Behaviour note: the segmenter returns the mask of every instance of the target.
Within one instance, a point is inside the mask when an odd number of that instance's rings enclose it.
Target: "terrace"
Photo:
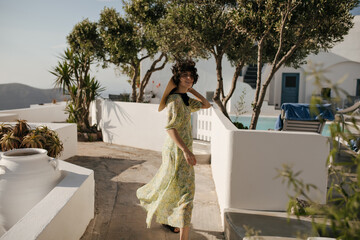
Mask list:
[[[104,142],[76,143],[76,128],[71,124],[62,124],[63,130],[54,123],[45,123],[58,132],[66,146],[60,167],[68,173],[62,182],[4,235],[0,239],[79,239],[83,234],[83,239],[117,239],[177,239],[178,235],[173,234],[154,222],[152,229],[145,229],[145,213],[137,204],[135,193],[136,189],[152,177],[161,163],[161,147],[166,132],[162,130],[166,119],[165,112],[157,113],[157,105],[98,100],[92,104],[91,123],[97,123],[102,130]],[[292,165],[296,171],[302,170],[302,178],[318,186],[320,192],[311,192],[313,197],[324,203],[327,190],[327,170],[325,164],[330,148],[326,137],[311,133],[237,130],[215,107],[201,112],[193,116],[193,135],[201,145],[211,145],[211,165],[208,160],[209,150],[200,149],[196,154],[198,158],[204,159],[203,164],[196,165],[196,190],[190,239],[242,239],[245,235],[244,225],[256,223],[256,228],[263,230],[262,235],[278,236],[287,239],[295,239],[297,232],[310,233],[311,229],[309,222],[292,219],[285,228],[286,220],[287,189],[280,179],[273,178],[277,175],[276,169],[284,163]],[[0,112],[0,121],[13,121],[17,118],[25,118],[30,122],[40,122],[47,117],[46,122],[61,122],[65,120],[64,105],[58,104],[18,110]],[[60,201],[54,200],[66,193],[66,197]],[[76,216],[81,216],[78,224],[71,224],[76,221]]]

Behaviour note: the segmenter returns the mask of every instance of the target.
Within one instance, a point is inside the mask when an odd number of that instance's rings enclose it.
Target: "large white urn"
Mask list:
[[[33,148],[26,148],[22,149],[15,149],[2,153],[0,159],[0,221],[2,217],[2,224],[4,229],[8,230],[53,189],[61,179],[61,173],[58,168],[58,163],[57,159],[50,158],[47,154],[47,151],[43,149]]]

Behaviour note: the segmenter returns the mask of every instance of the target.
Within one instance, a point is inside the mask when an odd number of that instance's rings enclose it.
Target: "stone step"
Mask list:
[[[253,75],[257,76],[257,70],[256,69],[254,70],[248,70],[246,71],[246,75],[244,76],[250,75],[255,76]]]
[[[225,213],[225,217],[224,221],[225,239],[229,240],[238,239],[244,239],[251,230],[259,233],[258,238],[254,239],[262,239],[261,236],[265,239],[298,239],[297,237],[299,233],[303,235],[318,237],[318,233],[313,233],[310,220],[300,220],[293,218],[288,219],[287,212],[279,212],[257,211],[237,209],[228,209]]]
[[[197,164],[210,164],[211,162],[211,146],[210,142],[203,141],[194,139],[193,142],[193,152],[196,158],[197,162]]]
[[[211,143],[207,141],[205,141],[194,139],[193,142],[193,149],[198,149],[208,151],[206,152],[211,153]]]

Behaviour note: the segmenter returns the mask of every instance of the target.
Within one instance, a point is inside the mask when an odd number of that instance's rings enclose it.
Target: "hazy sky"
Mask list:
[[[66,46],[66,37],[71,31],[74,25],[87,17],[92,21],[97,21],[101,10],[105,7],[115,7],[120,13],[122,10],[122,5],[121,0],[0,0],[0,84],[5,83],[21,83],[40,88],[53,88],[54,76],[48,72],[52,67],[56,66],[59,54],[63,52]],[[107,69],[105,70],[101,69],[93,69],[93,73],[106,89],[105,96],[109,93],[115,93],[130,92],[130,86],[126,81],[126,77],[116,75],[113,69]],[[353,14],[359,14],[359,9],[356,9]]]
[[[121,0],[23,0],[0,0],[0,84],[5,83],[21,83],[40,88],[53,88],[54,76],[48,72],[57,64],[59,54],[63,53],[66,46],[66,37],[71,31],[74,25],[87,17],[92,21],[98,21],[101,10],[106,6],[116,8],[120,13],[122,10],[122,5]],[[100,68],[98,70],[94,68],[93,73],[106,89],[106,93],[121,93],[125,91],[130,92],[130,86],[126,81],[126,77],[116,75],[113,69],[108,69],[104,70]]]

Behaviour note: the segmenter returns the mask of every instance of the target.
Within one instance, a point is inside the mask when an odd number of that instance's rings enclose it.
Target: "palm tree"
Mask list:
[[[89,113],[90,103],[105,89],[100,86],[100,84],[95,78],[90,76],[90,66],[93,62],[92,58],[86,54],[76,53],[72,50],[68,48],[60,58],[63,60],[58,62],[58,66],[55,67],[49,72],[56,76],[55,82],[55,86],[62,88],[64,92],[70,95],[71,100],[68,102],[66,110],[69,114],[68,121],[77,123],[79,130],[86,130],[90,129],[89,118]]]

